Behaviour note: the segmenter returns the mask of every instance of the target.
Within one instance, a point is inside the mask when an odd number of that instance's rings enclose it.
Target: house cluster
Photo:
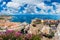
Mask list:
[[[47,37],[47,35],[51,36],[51,38],[53,34],[57,32],[57,28],[59,24],[60,26],[60,20],[44,20],[36,19],[32,20],[31,24],[29,24],[25,22],[22,23],[18,22],[11,22],[8,20],[0,18],[0,30],[8,30],[6,29],[11,30],[15,30],[19,31],[23,34],[27,34],[27,33],[36,35],[39,34],[43,35],[43,36]],[[49,38],[50,38],[50,37],[49,36]]]

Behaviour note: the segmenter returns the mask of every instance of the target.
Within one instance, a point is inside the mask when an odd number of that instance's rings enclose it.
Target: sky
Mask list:
[[[58,0],[0,0],[0,15],[14,15],[27,14],[53,14],[51,15],[58,14],[59,16],[60,12],[60,1]]]

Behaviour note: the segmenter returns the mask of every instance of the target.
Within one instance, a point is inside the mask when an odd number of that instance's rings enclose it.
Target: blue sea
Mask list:
[[[31,23],[32,20],[36,18],[46,20],[46,19],[51,20],[60,20],[60,15],[43,15],[41,14],[37,15],[39,14],[33,15],[29,14],[25,15],[27,14],[23,15],[12,15],[12,19],[9,21],[18,22],[24,22]]]

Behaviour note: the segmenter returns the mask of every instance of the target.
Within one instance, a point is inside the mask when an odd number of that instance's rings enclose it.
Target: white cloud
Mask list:
[[[44,14],[47,13],[43,10],[41,10],[39,14]]]
[[[60,14],[60,3],[55,2],[51,4],[55,6],[55,10],[56,14]]]
[[[57,2],[54,2],[51,4],[56,6],[60,4]]]
[[[18,11],[11,8],[7,8],[7,10],[5,10],[5,9],[1,11],[2,14],[9,15],[13,15],[18,12]]]
[[[10,1],[7,5],[7,7],[9,7],[13,8],[18,9],[20,5],[19,3],[11,2]]]
[[[56,9],[56,13],[59,14],[60,14],[60,8],[58,9]]]
[[[53,10],[53,6],[48,6],[43,2],[39,3],[41,4],[37,4],[37,8],[38,7],[42,10],[38,13],[47,14],[54,14],[55,12],[55,10]]]
[[[35,13],[40,14],[55,14],[58,13],[56,14],[60,13],[60,3],[55,3],[57,2],[52,3],[52,5],[55,5],[56,9],[55,11],[53,8],[53,6],[48,6],[43,2],[41,1],[46,1],[46,0],[23,0],[25,1],[21,0],[12,0],[12,2],[8,2],[7,6],[6,4],[7,8],[7,12],[6,10],[2,10],[2,13],[12,14],[16,13],[20,14],[18,13],[32,13],[30,14],[34,13],[35,15]],[[23,8],[25,8],[26,9],[20,12],[18,12],[19,8],[25,4],[26,4],[27,2],[28,6]],[[41,9],[41,11],[37,11],[36,8],[37,7]],[[51,1],[52,0],[48,0],[47,1]],[[2,3],[5,4],[5,2]]]
[[[52,1],[50,0],[12,0],[13,2],[17,2],[21,4],[22,3],[34,4],[37,4],[41,2],[48,1]]]
[[[2,3],[1,7],[5,5],[6,3],[7,2],[3,2],[3,5]]]
[[[42,3],[36,4],[37,6],[38,7],[42,9],[45,9],[46,7],[44,3],[45,2],[40,2]]]
[[[7,2],[3,2],[3,5],[7,4],[5,3]]]
[[[25,3],[32,4],[33,2],[33,4],[43,1],[41,0],[12,0],[13,2],[17,2],[21,4],[21,3]]]
[[[11,13],[9,10],[5,11],[7,10],[2,10],[1,13],[3,14],[7,14],[7,15]]]

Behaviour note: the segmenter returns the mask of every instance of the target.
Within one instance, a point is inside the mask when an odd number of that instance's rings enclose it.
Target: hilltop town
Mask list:
[[[60,40],[60,20],[47,20],[35,19],[32,20],[31,24],[29,24],[25,22],[22,23],[18,22],[12,22],[8,20],[12,18],[9,16],[0,16],[0,32],[6,32],[6,30],[10,30],[19,31],[23,34],[31,34],[36,35],[40,34],[42,36],[41,40]]]

